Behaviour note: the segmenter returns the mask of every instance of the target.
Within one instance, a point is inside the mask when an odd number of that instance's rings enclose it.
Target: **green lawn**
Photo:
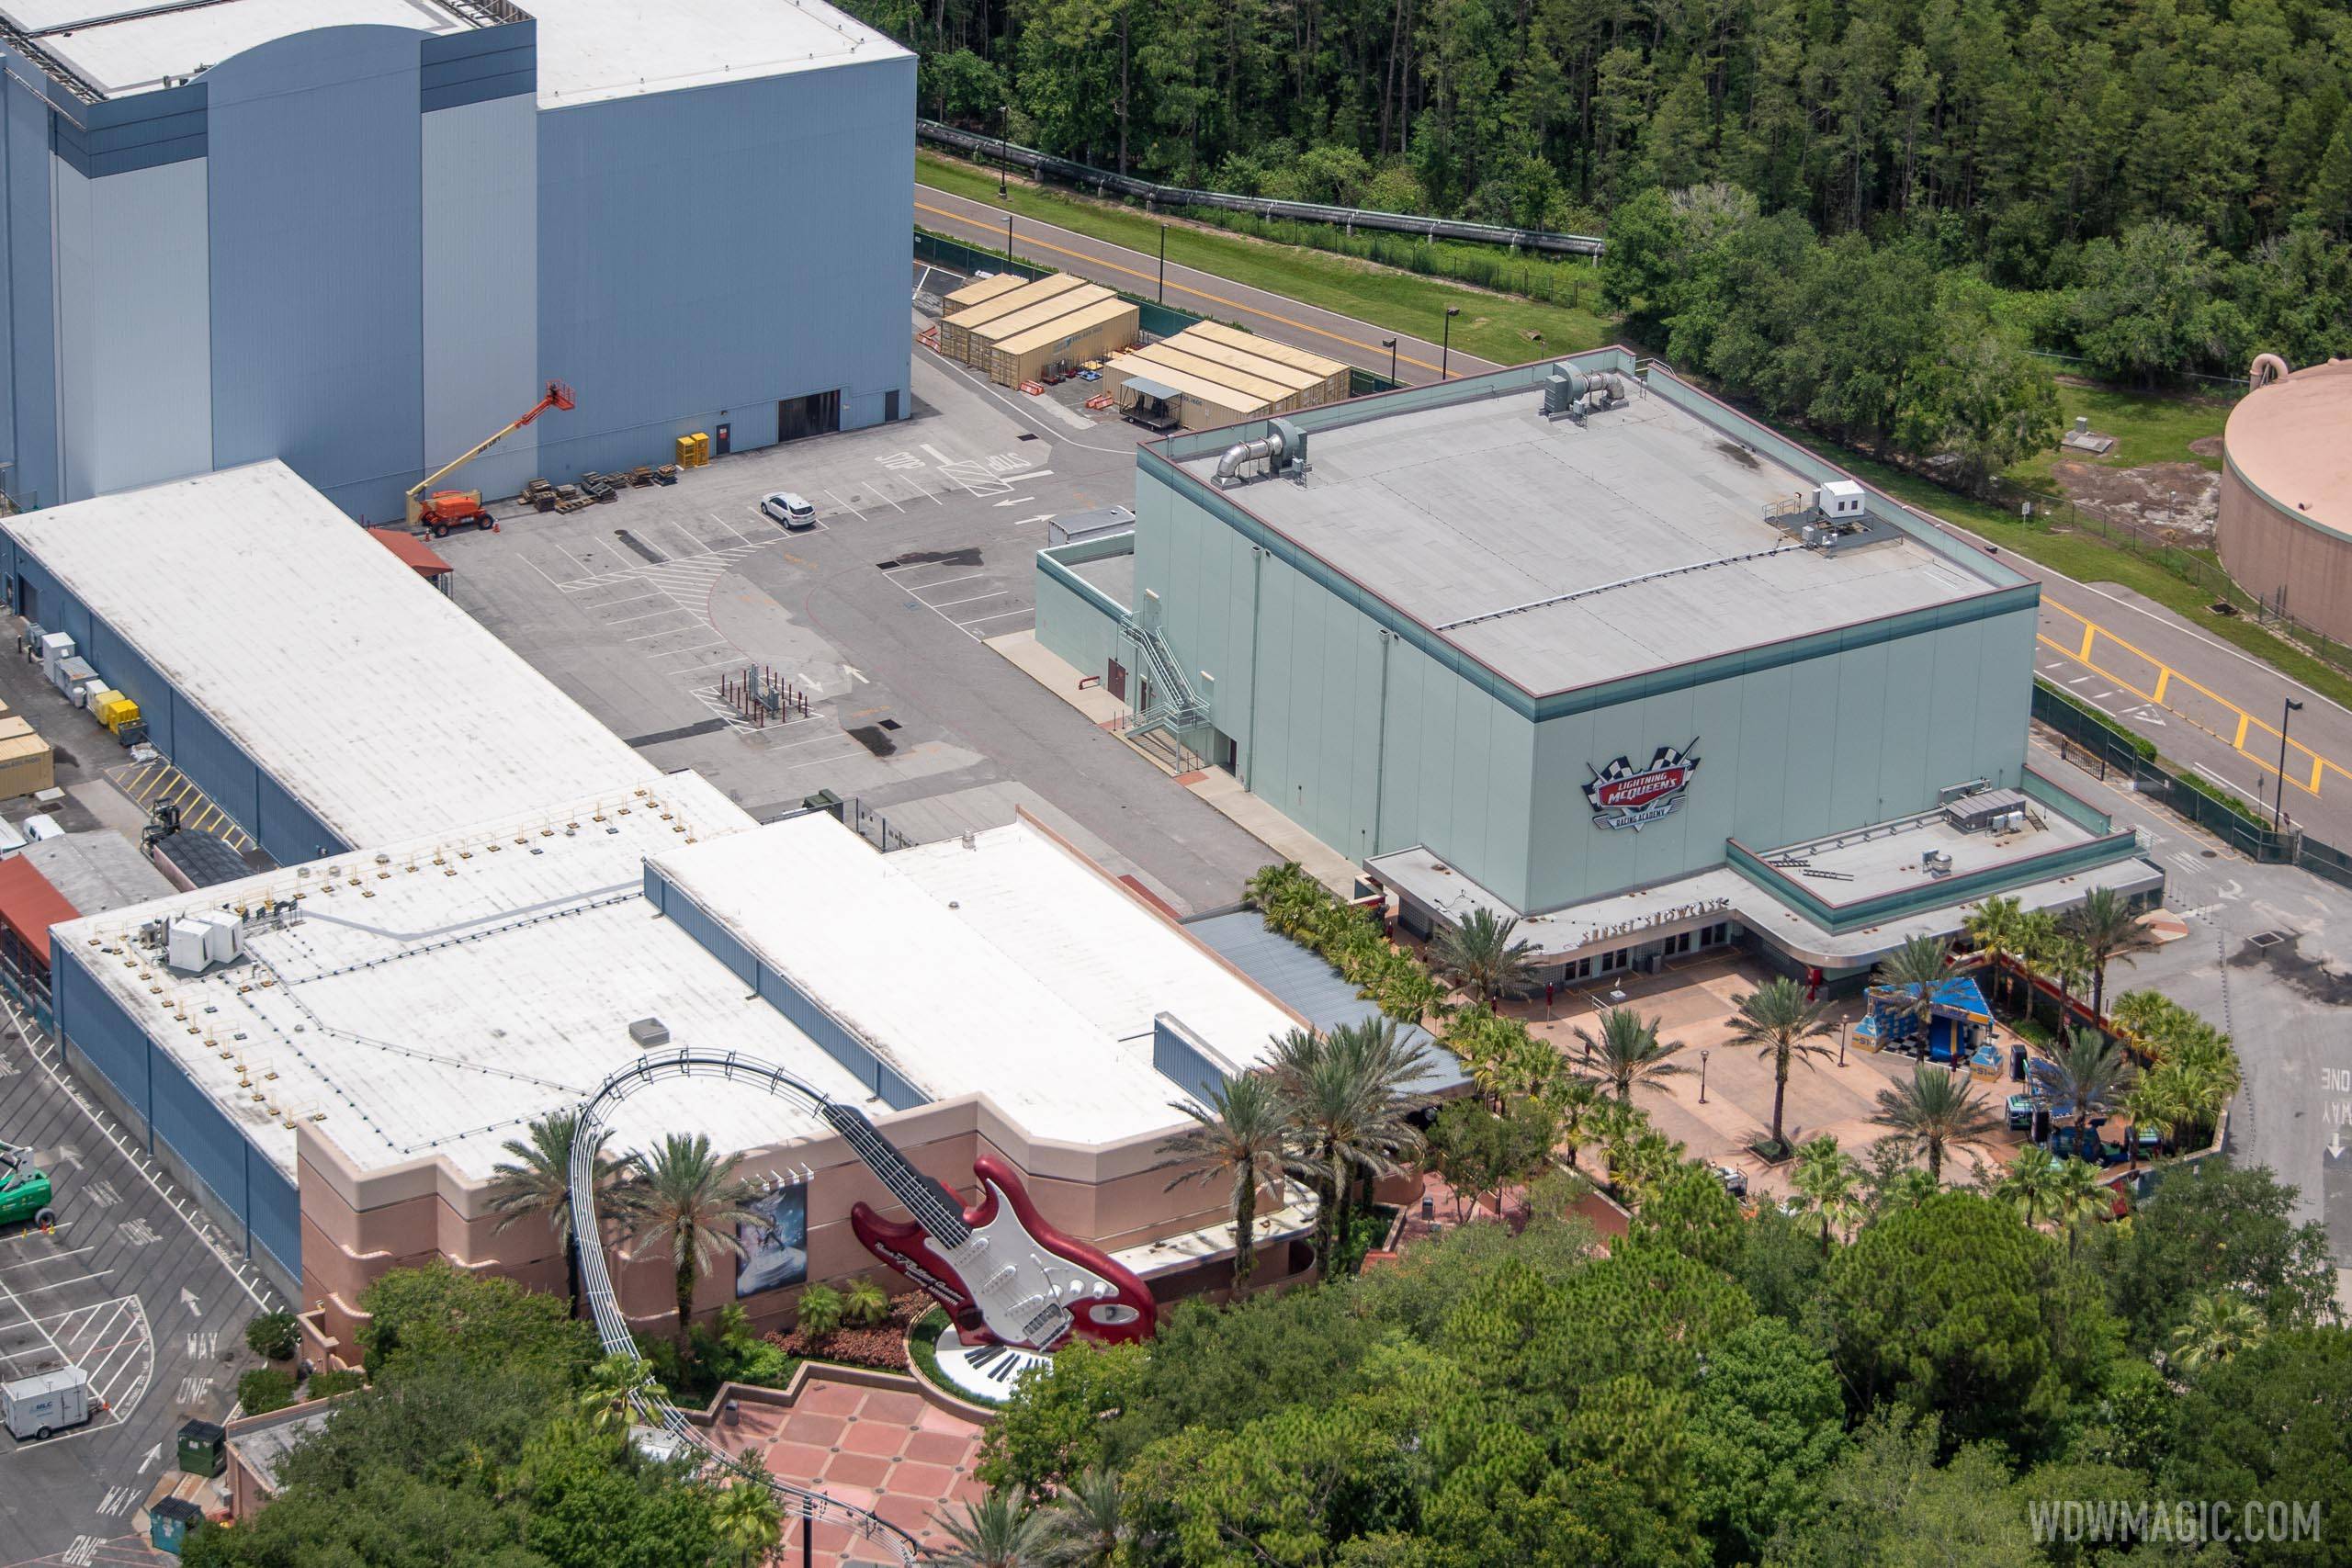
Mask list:
[[[1167,259],[1387,328],[1438,341],[1448,304],[1461,307],[1450,340],[1456,349],[1498,363],[1516,365],[1554,353],[1582,351],[1612,341],[1613,323],[1588,310],[1555,306],[1489,293],[1312,249],[1286,246],[1171,223],[1167,233]],[[1162,225],[1154,218],[1112,204],[1015,185],[1009,191],[1012,212],[1157,256]],[[918,183],[1001,208],[993,174],[925,151],[917,154]]]
[[[1434,338],[1446,304],[1461,305],[1452,338],[1455,345],[1487,359],[1513,364],[1614,341],[1614,321],[1591,313],[1468,289],[1444,281],[1317,251],[1170,225],[1169,259],[1390,328]],[[2082,581],[2113,582],[2139,592],[2339,703],[2352,705],[2352,678],[2239,617],[2213,615],[2205,593],[2153,562],[2090,537],[2028,526],[2007,510],[1965,497],[1804,432],[1790,431],[1890,493],[1982,535],[1987,541]],[[2062,382],[2058,391],[2068,420],[2086,414],[2094,430],[2118,436],[2118,446],[2100,461],[2118,468],[2174,460],[2220,465],[2188,450],[2191,440],[2220,434],[2231,405],[2227,400],[2111,390]],[[1157,254],[1161,225],[1157,220],[1117,205],[1015,184],[1009,197],[1012,212],[1150,254]],[[918,182],[999,206],[994,174],[924,151],[917,153]],[[2053,453],[2029,459],[2008,471],[2011,479],[2050,490]],[[1543,348],[1522,334],[1542,332]]]
[[[2233,400],[2213,397],[2133,392],[2061,381],[2057,389],[2069,428],[2075,418],[2088,416],[2092,431],[2116,436],[2118,446],[2101,458],[2056,449],[2023,460],[2007,470],[2007,477],[2018,484],[2052,493],[2058,490],[2051,471],[2054,463],[2068,457],[2115,468],[2134,468],[2152,463],[2190,462],[2219,472],[2222,459],[2190,451],[2191,441],[2221,435]]]

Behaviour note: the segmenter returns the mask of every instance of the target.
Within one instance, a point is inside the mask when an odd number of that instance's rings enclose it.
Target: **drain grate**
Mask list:
[[[2249,944],[2260,951],[2291,941],[2295,933],[2273,930],[2256,934],[2248,939]]]

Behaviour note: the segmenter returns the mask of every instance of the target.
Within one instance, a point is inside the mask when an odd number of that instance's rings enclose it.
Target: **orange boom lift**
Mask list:
[[[472,524],[488,529],[495,526],[491,515],[483,507],[481,491],[430,491],[431,487],[515,431],[527,426],[550,409],[569,411],[576,407],[572,389],[560,381],[548,381],[541,399],[529,411],[419,482],[406,492],[406,519],[413,528],[421,522],[431,537],[441,538],[456,527]]]

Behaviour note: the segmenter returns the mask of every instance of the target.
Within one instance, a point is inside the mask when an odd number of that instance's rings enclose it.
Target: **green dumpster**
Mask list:
[[[151,1510],[150,1541],[154,1548],[176,1556],[189,1532],[201,1522],[203,1516],[198,1506],[191,1501],[175,1497],[166,1497],[156,1503]]]
[[[225,1468],[225,1429],[219,1424],[200,1419],[190,1419],[179,1428],[177,1442],[178,1467],[183,1472],[207,1477],[218,1477]]]

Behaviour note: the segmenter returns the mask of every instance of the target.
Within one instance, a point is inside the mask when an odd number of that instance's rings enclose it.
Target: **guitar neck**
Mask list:
[[[830,1100],[821,1107],[821,1113],[909,1213],[935,1241],[947,1247],[960,1247],[970,1234],[959,1208],[950,1202],[936,1185],[918,1171],[858,1109]]]

